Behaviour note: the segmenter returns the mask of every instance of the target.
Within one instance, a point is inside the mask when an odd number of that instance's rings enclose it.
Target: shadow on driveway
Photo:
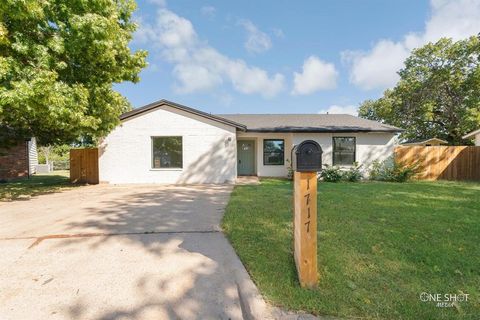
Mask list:
[[[35,318],[68,319],[239,319],[254,317],[268,318],[266,306],[232,248],[220,230],[219,225],[231,190],[231,186],[208,186],[178,187],[156,186],[93,186],[41,197],[29,201],[0,206],[0,230],[3,253],[9,257],[0,262],[0,296],[1,314],[7,319],[28,319],[34,314]]]

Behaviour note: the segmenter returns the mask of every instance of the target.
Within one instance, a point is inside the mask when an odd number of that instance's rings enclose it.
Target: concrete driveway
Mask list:
[[[226,319],[270,318],[271,314],[229,243],[220,231],[219,226],[232,186],[105,186],[101,185],[78,188],[60,193],[40,196],[31,200],[0,204],[0,314],[0,320],[13,319]]]

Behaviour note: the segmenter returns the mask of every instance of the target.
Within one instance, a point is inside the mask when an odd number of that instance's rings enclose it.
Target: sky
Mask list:
[[[378,0],[308,1],[270,0],[220,1],[178,0],[137,0],[138,7],[133,16],[139,26],[130,45],[131,50],[148,50],[148,66],[140,74],[141,82],[116,84],[116,89],[130,100],[134,108],[162,99],[166,99],[211,113],[343,113],[356,114],[359,104],[365,100],[379,98],[385,89],[393,87],[398,79],[397,71],[401,69],[411,50],[444,37],[462,39],[480,33],[480,0],[402,0],[392,1]]]

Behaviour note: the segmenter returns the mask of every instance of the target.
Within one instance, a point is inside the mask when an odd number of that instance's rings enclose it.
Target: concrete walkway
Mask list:
[[[11,203],[0,203],[0,319],[259,319],[272,318],[271,310],[265,303],[230,245],[221,232],[219,226],[232,186],[199,186],[185,187],[151,186],[90,186]]]
[[[235,184],[238,185],[259,185],[260,183],[259,177],[255,176],[241,176],[237,177]]]

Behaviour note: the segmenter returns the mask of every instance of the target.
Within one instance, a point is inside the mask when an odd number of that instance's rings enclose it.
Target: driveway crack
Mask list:
[[[202,234],[221,233],[221,230],[181,230],[179,231],[156,231],[134,232],[126,232],[104,233],[88,233],[66,234],[54,234],[42,236],[18,237],[10,237],[0,238],[0,241],[7,240],[22,240],[35,239],[35,241],[27,248],[30,249],[40,244],[43,240],[56,239],[77,238],[100,237],[120,236],[129,235],[144,235],[167,234]]]

